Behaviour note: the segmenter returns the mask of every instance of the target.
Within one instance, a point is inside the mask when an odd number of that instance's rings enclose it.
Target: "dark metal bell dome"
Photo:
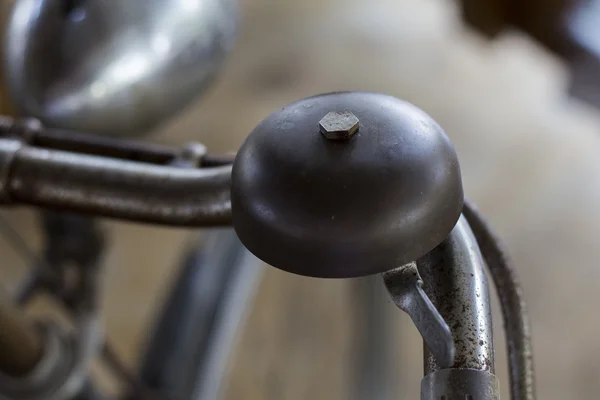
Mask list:
[[[421,257],[444,240],[457,222],[463,206],[463,192],[459,165],[455,151],[441,127],[427,114],[411,104],[383,94],[356,92],[341,92],[321,95],[298,101],[270,115],[253,130],[238,153],[233,167],[231,196],[234,228],[244,245],[260,259],[278,268],[302,275],[339,278],[361,276],[383,272]]]

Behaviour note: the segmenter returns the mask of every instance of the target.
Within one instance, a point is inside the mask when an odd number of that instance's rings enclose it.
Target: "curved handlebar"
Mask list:
[[[0,139],[0,197],[8,204],[26,204],[135,221],[178,226],[219,226],[231,224],[230,187],[231,167],[227,165],[213,168],[185,168],[151,164],[106,157],[33,147],[15,139]]]

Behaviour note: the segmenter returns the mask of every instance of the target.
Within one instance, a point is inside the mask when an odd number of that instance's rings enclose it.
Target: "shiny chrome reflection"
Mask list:
[[[10,15],[5,40],[4,70],[11,95],[20,113],[39,118],[48,126],[121,136],[145,133],[180,111],[201,93],[216,73],[233,42],[237,20],[236,0],[18,0],[15,4]]]

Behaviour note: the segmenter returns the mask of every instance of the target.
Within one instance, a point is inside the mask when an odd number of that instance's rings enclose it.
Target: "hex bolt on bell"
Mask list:
[[[359,129],[359,121],[354,114],[348,111],[343,112],[330,112],[322,118],[319,123],[320,131],[327,139],[334,140],[345,140],[350,138]]]
[[[233,225],[243,244],[261,260],[278,268],[301,275],[330,278],[348,278],[393,271],[385,275],[388,289],[398,306],[408,312],[440,363],[452,365],[454,346],[448,326],[420,287],[420,278],[412,262],[425,255],[447,238],[460,217],[464,201],[460,169],[455,151],[441,127],[427,114],[411,104],[383,94],[359,92],[339,92],[310,97],[287,106],[267,117],[250,134],[239,151],[233,166],[231,194]]]

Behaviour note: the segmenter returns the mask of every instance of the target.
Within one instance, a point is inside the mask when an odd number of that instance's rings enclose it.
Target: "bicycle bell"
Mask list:
[[[356,92],[340,92],[311,97],[289,105],[270,115],[252,131],[238,153],[233,167],[231,197],[234,228],[244,245],[259,258],[275,267],[302,275],[343,278],[380,273],[418,259],[443,241],[458,221],[463,206],[463,192],[459,165],[455,151],[441,127],[427,114],[411,104],[383,94]]]
[[[237,23],[236,0],[163,0],[141,1],[75,0],[20,0],[15,2],[10,15],[5,37],[4,69],[13,102],[21,114],[32,116],[53,127],[122,136],[137,135],[147,132],[179,112],[202,92],[218,70],[232,44]]]

